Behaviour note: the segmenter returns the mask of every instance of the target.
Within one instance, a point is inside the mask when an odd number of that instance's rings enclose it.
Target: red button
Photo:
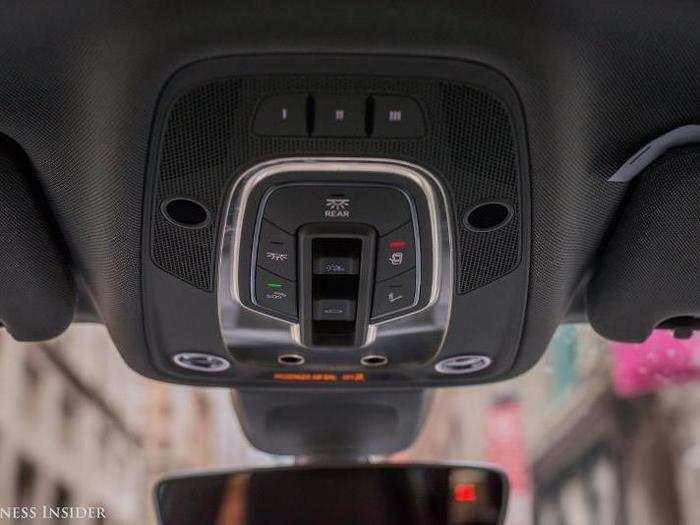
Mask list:
[[[389,247],[394,250],[399,250],[405,248],[407,244],[407,242],[402,240],[393,240],[389,242]]]

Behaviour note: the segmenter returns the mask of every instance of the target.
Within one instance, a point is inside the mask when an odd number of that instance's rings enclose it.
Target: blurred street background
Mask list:
[[[697,523],[700,511],[700,337],[676,340],[670,331],[658,330],[643,345],[610,343],[599,337],[588,325],[566,325],[559,328],[541,362],[527,374],[513,380],[493,385],[441,390],[437,392],[434,408],[416,444],[399,455],[399,459],[482,460],[501,465],[509,475],[512,489],[508,525],[691,525]]]
[[[394,456],[394,460],[487,461],[500,465],[508,474],[512,485],[509,525],[666,525],[698,523],[700,503],[700,337],[675,339],[670,331],[658,331],[641,346],[605,342],[586,325],[561,326],[542,361],[526,375],[500,384],[440,390],[420,438],[411,448]],[[0,330],[0,505],[104,505],[108,519],[94,522],[113,525],[141,525],[154,522],[151,487],[160,476],[182,469],[233,468],[289,463],[289,458],[277,458],[254,450],[243,437],[231,405],[229,391],[171,385],[142,378],[124,365],[102,326],[85,324],[75,325],[61,337],[44,344],[19,344]]]

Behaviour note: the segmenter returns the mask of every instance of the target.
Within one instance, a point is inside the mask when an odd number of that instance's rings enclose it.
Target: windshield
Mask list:
[[[503,467],[512,483],[508,525],[645,524],[694,523],[700,508],[700,337],[674,339],[670,331],[659,330],[644,344],[610,343],[595,334],[588,325],[560,326],[540,363],[521,377],[504,383],[439,390],[423,431],[413,446],[391,457],[396,461],[487,461]],[[290,463],[290,458],[269,456],[252,448],[244,438],[232,409],[229,390],[170,385],[142,378],[124,365],[101,325],[74,325],[63,336],[45,344],[20,344],[0,332],[0,389],[3,401],[0,410],[0,492],[3,513],[41,514],[58,507],[71,512],[69,523],[155,524],[149,490],[156,479],[178,469],[233,468]]]

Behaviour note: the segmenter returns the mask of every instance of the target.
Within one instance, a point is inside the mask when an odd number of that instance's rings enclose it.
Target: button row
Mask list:
[[[278,228],[267,221],[263,220],[260,228],[257,251],[257,267],[255,279],[255,293],[258,304],[263,307],[290,317],[297,317],[296,281],[297,263],[295,237]]]
[[[416,258],[415,235],[412,221],[381,237],[378,242],[376,269],[376,278],[372,314],[372,318],[384,316],[404,309],[413,305],[416,293]]]
[[[258,108],[253,126],[254,132],[260,135],[281,136],[358,137],[403,138],[419,137],[425,134],[425,125],[423,113],[418,103],[412,98],[405,96],[342,96],[324,95],[310,96],[298,94],[294,95],[276,95],[263,100]]]
[[[416,271],[412,269],[397,276],[375,284],[372,318],[378,318],[404,309],[413,305],[416,291]],[[297,316],[296,282],[285,279],[266,271],[258,267],[256,274],[256,296],[258,304],[264,308],[292,318]],[[355,302],[347,300],[318,300],[314,306],[314,320],[349,320],[354,318],[355,312]]]

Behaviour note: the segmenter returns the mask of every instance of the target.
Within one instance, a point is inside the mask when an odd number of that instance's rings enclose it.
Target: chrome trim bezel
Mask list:
[[[286,353],[298,353],[306,348],[301,342],[299,323],[286,320],[248,306],[242,301],[237,276],[240,269],[241,243],[245,214],[251,194],[256,186],[274,176],[292,172],[359,173],[385,173],[405,178],[423,192],[428,207],[432,262],[428,300],[422,307],[387,319],[370,322],[362,349],[388,356],[393,363],[400,362],[395,353],[410,340],[413,345],[428,345],[432,347],[431,357],[435,356],[442,345],[449,322],[454,282],[453,275],[454,266],[449,201],[441,183],[434,175],[417,165],[402,161],[378,158],[294,157],[267,161],[251,167],[239,177],[228,192],[222,222],[218,257],[217,298],[220,330],[223,341],[234,358],[239,348],[260,348],[270,359],[265,362],[275,363],[278,355]],[[306,352],[306,365],[314,362]]]

